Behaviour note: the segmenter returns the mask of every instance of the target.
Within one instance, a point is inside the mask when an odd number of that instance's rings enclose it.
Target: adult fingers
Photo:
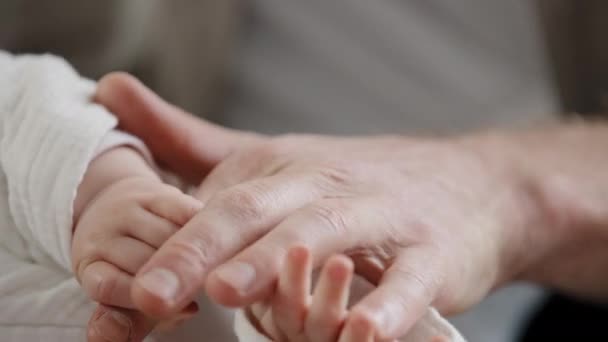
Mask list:
[[[252,173],[252,165],[246,165],[245,161],[244,161],[239,158],[228,158],[220,164],[209,173],[205,179],[199,186],[194,194],[195,198],[205,205],[211,199],[219,193],[236,185],[258,177]]]
[[[125,73],[118,72],[106,75],[99,81],[95,97],[95,101],[106,107],[118,117],[120,127],[126,131],[142,139],[150,149],[159,162],[186,179],[198,183],[211,168],[233,151],[259,138],[251,133],[247,133],[231,130],[218,126],[197,118],[168,103],[163,100],[133,77]]]
[[[88,323],[87,338],[87,342],[141,342],[154,328],[157,322],[136,311],[111,307],[99,304]]]
[[[116,306],[133,309],[134,307],[130,295],[130,290],[133,279],[132,276],[115,266],[104,261],[97,261],[90,264],[84,269],[80,275],[80,281],[83,288],[87,294],[93,301],[107,305]]]
[[[347,313],[346,308],[347,308],[350,286],[353,274],[353,263],[348,257],[341,255],[336,255],[328,259],[322,270],[321,274],[314,291],[312,302],[306,321],[306,333],[310,340],[321,342],[332,342],[337,340],[343,322]]]
[[[381,201],[370,198],[335,198],[318,201],[298,210],[284,220],[275,228],[246,249],[211,273],[207,282],[207,292],[210,297],[222,304],[232,306],[246,305],[269,295],[279,270],[280,263],[285,256],[286,248],[295,244],[308,247],[315,258],[316,265],[334,253],[344,251],[352,247],[378,242],[386,236],[382,226],[377,225],[386,221],[380,213],[383,209],[377,205]]]
[[[425,313],[435,298],[441,285],[442,266],[437,262],[441,260],[433,248],[425,246],[414,246],[404,248],[398,255],[394,262],[386,271],[377,288],[370,293],[352,308],[351,312],[358,312],[361,316],[372,318],[377,338],[384,339],[397,338],[406,334],[409,330]]]
[[[252,242],[256,240],[279,222],[288,214],[322,195],[320,188],[315,177],[308,174],[281,174],[241,184],[217,194],[191,221],[164,244],[138,274],[133,287],[133,299],[140,309],[149,314],[162,317],[177,311],[193,298],[203,285],[208,272],[219,263],[227,259]],[[234,275],[243,279],[250,275],[251,270],[246,269],[237,271]]]
[[[287,165],[284,159],[284,151],[281,144],[277,143],[260,143],[234,154],[227,158],[209,173],[205,179],[200,185],[195,195],[201,202],[206,203],[219,192],[237,184],[250,180],[258,178],[268,177],[276,174],[280,171],[287,174],[283,168]]]

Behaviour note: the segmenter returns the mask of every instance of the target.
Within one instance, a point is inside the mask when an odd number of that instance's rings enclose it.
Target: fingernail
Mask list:
[[[92,334],[97,337],[100,337],[107,341],[118,342],[124,342],[129,341],[131,332],[131,321],[124,315],[114,311],[110,311],[103,314],[94,322]]]
[[[172,301],[178,292],[179,285],[179,281],[176,275],[172,272],[166,269],[158,268],[160,269],[154,269],[143,275],[138,281],[139,285],[145,289],[150,293],[166,301]]]
[[[247,293],[255,281],[256,273],[255,269],[250,264],[242,262],[235,262],[221,267],[215,272],[217,277],[227,284],[234,288],[239,294],[243,294]]]

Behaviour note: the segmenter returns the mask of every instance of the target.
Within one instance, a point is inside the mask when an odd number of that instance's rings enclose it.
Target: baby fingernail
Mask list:
[[[219,268],[216,272],[216,276],[224,282],[232,287],[241,294],[245,294],[251,287],[255,281],[256,273],[254,267],[247,263],[241,262],[234,262]]]
[[[172,272],[166,269],[158,268],[160,269],[154,269],[143,275],[138,281],[139,285],[145,289],[150,293],[166,301],[173,301],[179,289],[179,281],[177,276]]]

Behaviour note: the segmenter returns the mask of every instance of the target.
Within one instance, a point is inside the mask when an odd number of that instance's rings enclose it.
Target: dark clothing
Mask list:
[[[531,317],[531,319],[524,329],[519,341],[524,342],[552,341],[608,341],[608,329],[605,324],[608,317],[608,307],[602,305],[575,299],[561,295],[556,294],[548,298]]]

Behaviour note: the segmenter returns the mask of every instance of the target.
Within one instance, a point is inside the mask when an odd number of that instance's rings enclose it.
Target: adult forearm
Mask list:
[[[597,297],[608,297],[608,275],[605,271],[608,265],[608,124],[603,122],[586,123],[572,122],[523,132],[495,133],[483,134],[466,140],[477,147],[482,155],[514,177],[525,195],[520,202],[522,214],[526,216],[526,225],[520,236],[519,257],[512,259],[512,268],[516,270],[511,279],[529,280],[582,295]]]

